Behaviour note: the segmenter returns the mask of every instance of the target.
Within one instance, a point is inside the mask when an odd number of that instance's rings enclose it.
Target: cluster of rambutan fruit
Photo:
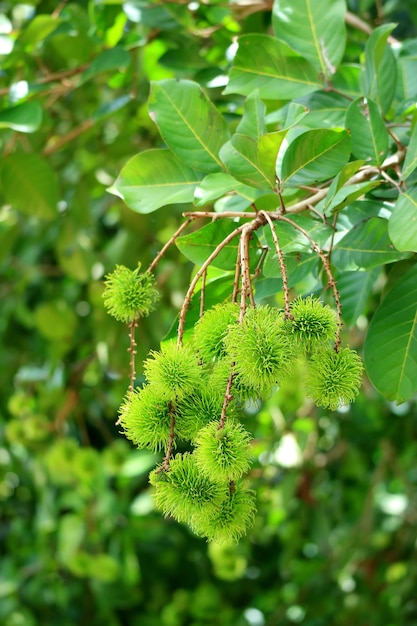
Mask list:
[[[216,542],[237,540],[248,531],[256,516],[255,495],[243,480],[251,465],[251,435],[241,423],[245,404],[249,399],[264,398],[286,378],[291,376],[300,358],[305,362],[307,392],[317,405],[333,410],[354,400],[360,386],[363,368],[359,356],[352,349],[339,347],[337,342],[338,320],[335,311],[312,296],[294,299],[287,314],[280,309],[266,305],[248,307],[243,316],[237,303],[231,302],[221,303],[206,311],[195,326],[191,337],[186,343],[166,341],[159,352],[152,351],[144,364],[145,383],[143,387],[128,392],[121,406],[119,422],[128,438],[140,448],[165,452],[165,459],[149,476],[154,489],[156,507],[165,515],[189,524],[195,533]],[[150,274],[119,267],[107,277],[104,299],[107,310],[120,320],[129,323],[153,309],[157,297],[154,280]],[[172,455],[177,442],[183,442],[191,451]]]

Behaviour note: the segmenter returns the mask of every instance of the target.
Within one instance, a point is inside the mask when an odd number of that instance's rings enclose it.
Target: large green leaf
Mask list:
[[[352,140],[352,152],[355,157],[377,165],[381,165],[385,158],[388,151],[388,133],[380,113],[378,105],[369,98],[359,98],[353,102],[349,107],[346,114],[346,128],[350,129]]]
[[[281,167],[277,174],[283,185],[290,186],[304,185],[328,179],[335,175],[348,162],[350,155],[350,137],[347,132],[324,129],[318,129],[305,132],[295,138],[291,143],[284,154]]]
[[[417,392],[417,266],[415,265],[404,274],[387,294],[371,319],[364,346],[364,356],[366,369],[369,377],[376,389],[389,400],[401,403],[407,400]]]
[[[219,244],[237,227],[236,223],[229,220],[216,220],[194,232],[181,237],[177,238],[176,245],[183,254],[194,263],[198,265],[202,265]],[[236,264],[239,241],[239,237],[237,236],[222,249],[212,263],[213,266],[224,270],[234,270]],[[251,239],[250,250],[251,248],[251,265],[255,267],[258,256],[257,236]]]
[[[346,98],[336,93],[329,93],[320,91],[307,95],[299,101],[308,109],[308,114],[303,121],[303,126],[311,128],[335,128],[344,126],[345,113],[349,102]]]
[[[396,62],[394,55],[391,49],[387,44],[388,37],[396,25],[394,24],[384,24],[373,31],[366,43],[365,48],[365,66],[361,82],[362,89],[365,96],[375,101],[380,107],[383,114],[387,113],[395,93],[397,79]]]
[[[152,149],[143,152],[130,159],[121,171],[119,176],[113,185],[107,191],[122,198],[129,207],[139,213],[149,213],[169,204],[188,202],[193,200],[195,189],[202,177],[199,173],[183,164],[179,159],[168,150],[158,149]]]
[[[25,133],[30,133],[35,131],[40,127],[42,120],[42,106],[37,102],[25,102],[9,108],[3,109],[0,113],[0,128],[9,128],[13,130]]]
[[[392,214],[389,221],[388,230],[391,239],[397,250],[417,252],[417,187],[413,187],[402,192],[397,200]]]
[[[57,214],[57,204],[59,199],[57,177],[47,161],[35,154],[26,154],[16,153],[4,158],[1,167],[1,191],[6,202],[27,215],[47,219],[54,219]]]
[[[337,244],[333,250],[332,257],[332,261],[337,268],[344,271],[363,269],[368,269],[403,259],[409,257],[411,254],[396,251],[388,234],[388,224],[387,220],[377,217],[373,217],[361,222],[349,231]]]
[[[258,149],[258,142],[253,138],[240,134],[235,134],[230,141],[223,146],[220,151],[220,156],[223,162],[230,174],[240,181],[249,185],[262,189],[269,189],[275,185],[273,181],[272,186],[267,174],[263,171],[262,166],[259,160]]]
[[[219,151],[221,147],[230,137],[225,120],[208,98],[198,84],[188,80],[173,80],[169,79],[158,82],[152,82],[149,100],[149,107],[150,115],[157,125],[166,144],[184,164],[208,173],[222,169],[223,165],[219,157]]]
[[[344,20],[346,9],[345,0],[275,0],[273,7],[273,25],[276,36],[284,41],[305,58],[324,76],[328,77],[334,73],[344,54],[346,38],[346,32]]]
[[[239,46],[230,73],[230,78],[225,93],[237,93],[243,95],[249,95],[257,88],[261,98],[287,100],[303,96],[320,88],[322,84],[316,71],[308,62],[283,42],[266,35],[245,35],[239,38]]]
[[[362,271],[338,272],[335,277],[342,305],[342,311],[343,321],[349,326],[353,326],[356,322],[360,315],[364,314],[367,301],[372,292],[376,280],[381,270],[378,266],[368,272]]]

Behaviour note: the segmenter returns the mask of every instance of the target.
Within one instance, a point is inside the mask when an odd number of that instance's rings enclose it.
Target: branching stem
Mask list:
[[[283,216],[280,217],[281,221],[284,221],[290,224],[307,238],[310,242],[313,250],[319,257],[322,262],[324,270],[326,273],[328,280],[328,285],[332,290],[336,307],[337,321],[337,328],[335,344],[335,352],[339,350],[341,343],[342,312],[340,297],[335,279],[331,270],[329,259],[325,252],[320,247],[317,243],[304,228],[290,219]]]
[[[164,460],[162,464],[162,469],[166,471],[169,470],[169,466],[173,448],[175,437],[175,405],[171,401],[169,409],[171,421],[170,419],[170,431],[168,443]]]
[[[166,243],[157,255],[149,266],[147,272],[152,273],[160,260],[168,249],[176,240],[179,236],[197,216],[191,216],[185,221],[181,225],[168,241]]]
[[[284,256],[281,249],[278,238],[273,221],[270,217],[267,212],[263,211],[259,215],[263,215],[265,219],[269,224],[277,255],[279,263],[283,286],[284,300],[284,305],[285,317],[287,320],[290,316],[290,301],[288,283],[288,279]]]
[[[218,255],[223,248],[239,234],[240,234],[246,225],[246,224],[238,227],[230,233],[225,238],[215,249],[209,256],[195,275],[191,282],[183,302],[179,317],[178,334],[178,343],[181,344],[184,332],[185,324],[185,319],[188,308],[197,283],[212,262]]]

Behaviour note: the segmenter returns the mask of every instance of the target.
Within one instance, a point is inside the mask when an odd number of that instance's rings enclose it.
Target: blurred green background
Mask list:
[[[147,216],[135,214],[106,192],[129,157],[161,142],[146,109],[150,80],[179,76],[199,81],[232,119],[233,97],[222,97],[222,77],[230,63],[229,49],[238,33],[269,32],[271,3],[265,2],[157,2],[145,1],[28,2],[0,2],[0,142],[2,157],[0,165],[0,623],[5,626],[276,626],[299,623],[308,626],[411,626],[417,624],[417,494],[417,412],[415,399],[399,407],[385,402],[365,380],[363,392],[351,409],[332,414],[306,404],[296,378],[262,406],[248,410],[247,425],[255,437],[252,485],[257,490],[259,511],[253,532],[237,546],[212,546],[154,511],[147,475],[157,459],[151,453],[135,451],[114,426],[129,377],[127,330],[104,313],[102,302],[103,277],[118,263],[134,268],[140,259],[145,267],[178,226],[183,207],[167,208]],[[161,263],[157,278],[163,294],[158,310],[142,322],[138,331],[138,383],[143,375],[139,363],[169,330],[183,297],[192,267],[171,248]],[[416,35],[417,9],[415,2],[350,0],[349,10],[372,23],[397,20],[400,36]],[[363,325],[352,329],[351,345],[362,346]],[[352,58],[361,44],[360,33],[349,42]]]

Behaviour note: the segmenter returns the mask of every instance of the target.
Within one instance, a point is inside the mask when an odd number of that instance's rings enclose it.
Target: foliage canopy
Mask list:
[[[414,565],[417,356],[417,253],[416,9],[401,2],[282,0],[271,2],[53,2],[0,3],[0,146],[0,255],[2,262],[0,472],[2,570],[0,620],[8,626],[44,623],[184,626],[266,624],[414,624],[417,618]],[[301,360],[275,390],[255,372],[257,362],[239,371],[235,384],[244,401],[260,392],[257,402],[229,403],[227,445],[219,444],[212,417],[222,412],[230,371],[221,364],[226,353],[247,364],[248,350],[237,326],[229,336],[230,315],[249,320],[254,311],[281,310],[294,341],[307,327],[309,339],[300,340],[312,365],[307,375]],[[239,538],[254,524],[239,545],[209,543],[155,512],[146,475],[168,458],[159,450],[170,446],[174,400],[183,420],[172,472],[151,473],[158,506],[209,538]],[[103,304],[104,277],[119,266],[107,304],[117,312],[117,289],[128,284],[130,291],[117,317],[130,325],[130,332],[106,314]],[[130,379],[146,393],[130,390],[118,417],[135,420],[132,441],[148,450],[133,451],[113,424]],[[198,498],[191,519],[187,519],[187,483],[207,497],[211,509],[202,514]],[[192,344],[211,365],[210,393],[201,385]],[[237,480],[249,469],[250,488],[240,482],[227,491],[213,473],[220,458],[223,478]],[[362,367],[354,349],[363,357],[366,376],[357,402],[344,408],[339,400],[353,401]],[[334,376],[336,360],[354,377],[354,388]],[[336,350],[316,351],[319,333],[336,343]],[[328,317],[316,317],[312,309],[319,298]],[[178,335],[188,359],[176,360]],[[246,456],[247,432],[252,433],[251,460]],[[141,279],[128,282],[125,266]],[[245,426],[232,428],[243,410]],[[172,384],[168,392],[164,385],[168,369]],[[244,454],[226,456],[237,445]]]

